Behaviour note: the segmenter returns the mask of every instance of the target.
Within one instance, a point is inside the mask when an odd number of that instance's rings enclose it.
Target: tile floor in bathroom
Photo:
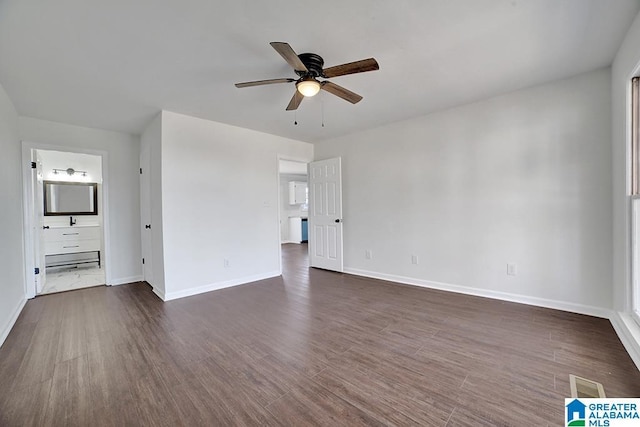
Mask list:
[[[89,264],[70,267],[60,267],[51,269],[47,269],[45,281],[41,294],[46,294],[66,291],[101,285],[105,285],[105,275],[104,268],[100,268],[95,264]]]

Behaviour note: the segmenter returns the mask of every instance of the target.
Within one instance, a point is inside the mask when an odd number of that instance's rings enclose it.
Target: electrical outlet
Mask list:
[[[372,259],[372,251],[370,250],[366,250],[365,253],[365,258],[369,260]]]
[[[230,267],[230,263],[228,258],[227,260],[226,257],[223,261],[223,264],[225,268],[229,268]]]
[[[419,264],[419,260],[417,255],[412,255],[411,258],[411,263],[415,265]]]
[[[507,275],[512,276],[516,276],[517,274],[517,266],[516,264],[508,263],[507,266]]]

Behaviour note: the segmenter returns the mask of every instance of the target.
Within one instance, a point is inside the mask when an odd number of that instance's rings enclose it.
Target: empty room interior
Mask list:
[[[63,2],[0,0],[0,425],[402,425],[461,426],[564,425],[566,398],[640,398],[640,82],[640,0],[515,0],[268,2],[209,1]]]

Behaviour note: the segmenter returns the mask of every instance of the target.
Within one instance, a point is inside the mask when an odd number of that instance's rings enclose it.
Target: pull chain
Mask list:
[[[322,94],[321,95],[321,100],[320,98],[321,104],[321,126],[324,127],[324,98]]]
[[[294,125],[298,126],[296,125],[298,125],[297,118],[297,110],[294,110]]]

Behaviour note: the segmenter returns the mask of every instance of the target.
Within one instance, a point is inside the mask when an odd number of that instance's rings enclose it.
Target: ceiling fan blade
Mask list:
[[[236,87],[241,88],[255,86],[272,84],[281,83],[285,83],[294,82],[295,80],[296,79],[288,78],[282,78],[278,79],[274,79],[254,81],[250,82],[238,83],[235,84]]]
[[[294,94],[286,108],[287,111],[295,110],[297,109],[304,98],[304,95],[303,95],[296,89]]]
[[[307,68],[295,52],[288,43],[284,42],[271,42],[270,44],[285,60],[293,69],[297,71],[308,72]]]
[[[321,87],[322,89],[331,93],[353,104],[357,103],[364,98],[363,97],[338,85],[335,84],[328,81],[323,81]]]
[[[365,72],[378,70],[379,66],[377,62],[374,58],[369,58],[362,60],[353,62],[339,65],[327,68],[323,70],[324,77],[329,78],[352,74]]]

